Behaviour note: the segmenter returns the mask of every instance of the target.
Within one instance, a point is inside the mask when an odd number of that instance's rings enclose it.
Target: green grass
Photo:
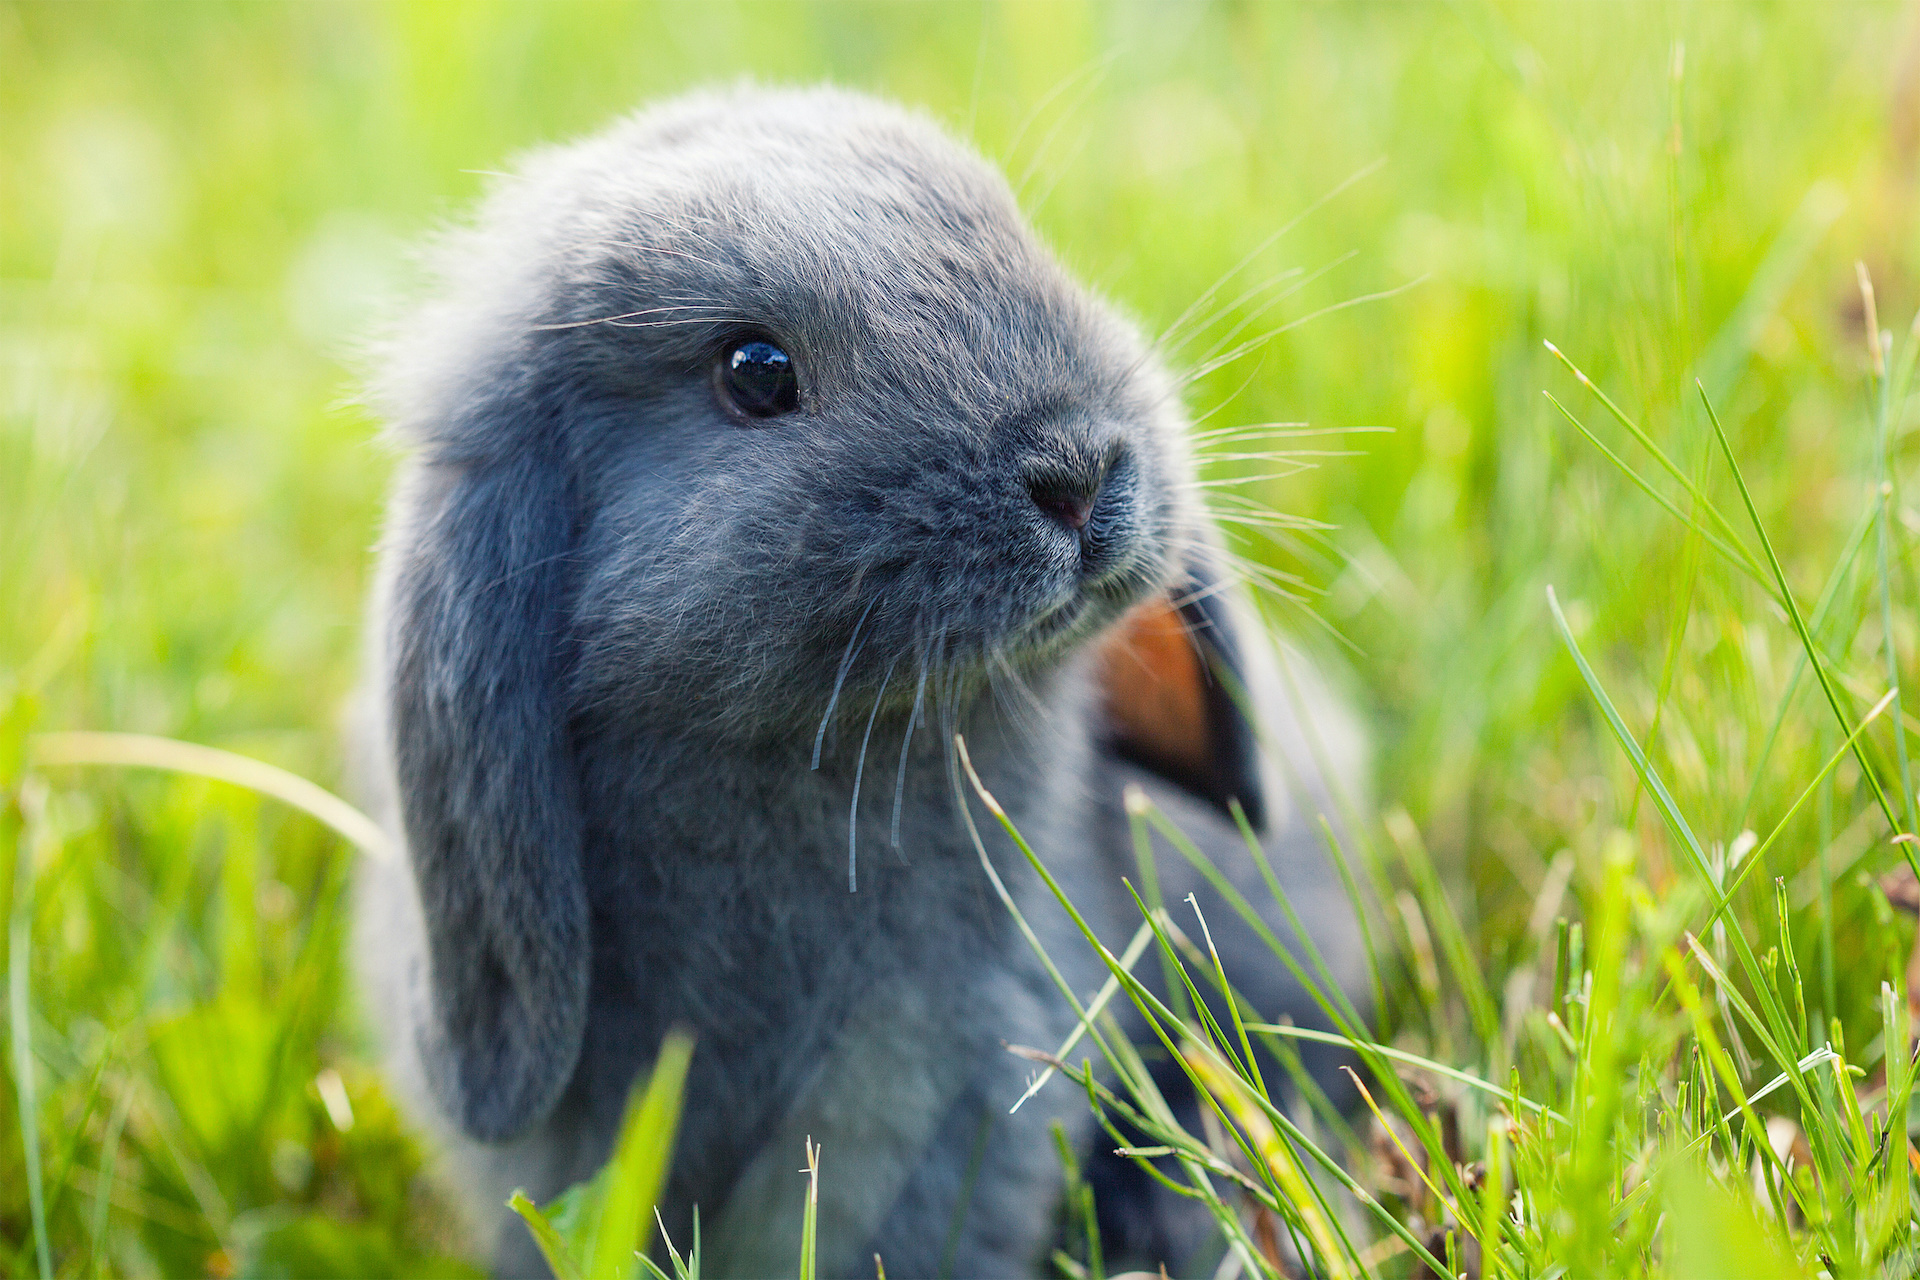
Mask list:
[[[464,1241],[374,1070],[343,954],[350,846],[320,821],[245,788],[161,771],[57,764],[41,734],[82,729],[147,733],[231,750],[335,788],[371,542],[391,459],[351,397],[353,338],[409,274],[404,246],[463,205],[516,149],[588,130],[633,104],[718,78],[833,79],[923,104],[1005,163],[1040,227],[1071,266],[1157,331],[1205,296],[1176,358],[1196,371],[1276,325],[1285,331],[1196,379],[1188,400],[1204,431],[1273,422],[1388,431],[1280,443],[1354,453],[1277,481],[1221,437],[1208,470],[1225,516],[1281,511],[1334,529],[1233,526],[1245,552],[1305,587],[1272,616],[1344,668],[1378,735],[1378,810],[1345,853],[1370,899],[1383,1020],[1364,1030],[1381,1120],[1276,1113],[1245,1048],[1293,1031],[1155,1017],[1220,1106],[1210,1133],[1169,1129],[1121,1043],[1091,1033],[1068,1058],[1113,1056],[1093,1105],[1142,1120],[1211,1193],[1261,1271],[1263,1240],[1292,1233],[1331,1275],[1414,1276],[1417,1257],[1491,1276],[1913,1273],[1906,968],[1913,928],[1877,885],[1913,851],[1916,696],[1885,698],[1916,665],[1911,318],[1920,307],[1920,93],[1912,18],[1895,5],[1508,5],[990,6],[15,4],[0,7],[0,863],[9,1034],[0,1077],[0,1270],[7,1274],[462,1274]],[[1201,926],[1175,909],[1142,944],[1208,982]],[[1876,358],[1865,316],[1894,335]],[[1060,1265],[1098,1272],[1084,1246]]]

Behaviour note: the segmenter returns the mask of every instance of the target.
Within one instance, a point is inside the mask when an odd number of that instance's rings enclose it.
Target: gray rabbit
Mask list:
[[[1054,1236],[1061,1172],[1048,1127],[1061,1120],[1091,1158],[1110,1258],[1192,1265],[1209,1224],[1098,1141],[1079,1092],[1058,1082],[1009,1115],[1033,1068],[1004,1045],[1057,1046],[1074,1017],[999,897],[970,834],[953,741],[1116,950],[1140,922],[1119,878],[1137,873],[1121,795],[1137,783],[1261,902],[1268,902],[1227,808],[1236,799],[1259,828],[1298,909],[1351,992],[1364,988],[1353,913],[1313,831],[1327,771],[1352,788],[1362,769],[1352,720],[1296,656],[1284,681],[1258,631],[1243,624],[1196,487],[1174,383],[1131,325],[1072,281],[1028,230],[1002,177],[924,118],[848,92],[741,89],[677,99],[578,144],[532,154],[437,251],[437,287],[384,349],[376,399],[410,452],[382,539],[363,753],[380,813],[408,851],[404,868],[369,867],[359,886],[359,935],[370,1000],[389,1031],[394,1080],[436,1129],[507,1274],[541,1270],[524,1228],[499,1206],[514,1185],[548,1198],[604,1161],[630,1087],[672,1026],[690,1027],[698,1044],[662,1219],[681,1243],[699,1205],[709,1276],[790,1273],[798,1256],[804,1139],[821,1144],[821,1274],[871,1274],[876,1252],[892,1277],[1034,1275]],[[1265,1016],[1319,1022],[1314,1005],[1182,859],[1159,859],[1166,901],[1197,891],[1232,975]],[[1026,862],[975,804],[976,824],[997,877],[1083,998],[1105,973]],[[1308,1057],[1332,1088],[1332,1057]]]

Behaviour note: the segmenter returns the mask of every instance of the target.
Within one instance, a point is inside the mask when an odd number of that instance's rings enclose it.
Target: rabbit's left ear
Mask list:
[[[1230,802],[1237,799],[1254,830],[1262,829],[1265,815],[1258,746],[1242,649],[1232,612],[1219,584],[1198,573],[1192,573],[1168,593],[1148,600],[1126,615],[1097,657],[1110,744],[1119,755],[1163,776],[1230,814]]]
[[[572,499],[562,469],[531,446],[508,458],[435,463],[416,474],[407,503],[411,516],[393,536],[388,628],[391,731],[402,821],[427,933],[426,991],[416,1032],[436,1096],[467,1135],[488,1143],[512,1139],[549,1112],[574,1073],[587,1015],[590,971],[589,906],[582,861],[583,821],[560,687],[565,627],[562,578],[573,534]]]

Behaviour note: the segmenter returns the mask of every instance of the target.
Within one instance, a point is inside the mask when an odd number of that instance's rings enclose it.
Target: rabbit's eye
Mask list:
[[[727,406],[749,418],[767,418],[791,412],[797,408],[799,400],[797,374],[792,360],[782,348],[764,338],[755,337],[736,342],[724,354],[716,370],[716,387]]]

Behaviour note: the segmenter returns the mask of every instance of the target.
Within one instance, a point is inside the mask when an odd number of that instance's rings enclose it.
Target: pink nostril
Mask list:
[[[1093,504],[1092,496],[1066,486],[1035,484],[1029,489],[1035,505],[1049,517],[1074,532],[1083,529],[1089,519]]]

